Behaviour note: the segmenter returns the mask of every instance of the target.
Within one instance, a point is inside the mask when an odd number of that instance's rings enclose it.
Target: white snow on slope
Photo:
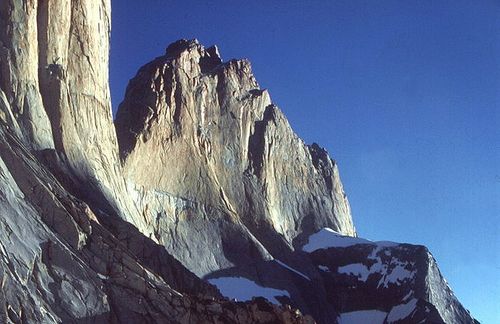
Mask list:
[[[360,263],[350,264],[338,268],[338,273],[356,276],[359,281],[366,282],[369,276],[373,274],[378,273],[382,275],[377,286],[387,288],[391,284],[401,285],[404,281],[414,279],[415,273],[405,268],[407,263],[395,261],[395,266],[389,270],[389,266],[386,264],[382,264],[382,260],[380,260],[369,267],[368,267]]]
[[[383,272],[384,276],[379,280],[378,287],[382,286],[387,288],[390,283],[394,284],[399,285],[406,280],[414,278],[415,273],[406,269],[405,267],[407,263],[398,262],[394,268],[388,273],[387,269]]]
[[[240,301],[248,301],[255,297],[264,297],[272,303],[280,305],[280,302],[274,297],[279,296],[284,296],[291,297],[287,291],[272,288],[262,287],[250,280],[240,277],[220,277],[222,278],[208,279],[209,282],[217,287],[224,296],[233,299]]]
[[[371,273],[369,269],[364,265],[359,263],[355,263],[357,264],[351,264],[344,266],[338,268],[338,273],[354,275],[355,276],[361,281],[366,281]]]
[[[383,324],[386,317],[387,313],[382,311],[376,310],[364,310],[360,311],[356,311],[345,313],[341,313],[338,318],[338,324],[359,324],[363,323],[376,324]]]
[[[404,302],[410,298],[414,293],[415,292],[411,289],[408,293],[408,294],[403,297],[402,300]]]
[[[324,228],[309,237],[308,243],[303,246],[302,250],[306,252],[312,252],[319,249],[323,249],[331,247],[348,247],[359,244],[373,244],[386,247],[391,246],[395,246],[399,244],[397,243],[385,241],[375,242],[368,240],[360,238],[341,235],[341,234],[329,228]]]
[[[283,262],[277,259],[274,259],[278,264],[287,269],[295,273],[309,281],[311,281],[311,279],[309,277],[295,269],[289,266]]]
[[[387,317],[387,322],[390,323],[403,319],[407,317],[415,310],[417,302],[417,299],[413,298],[409,302],[392,307],[392,308]]]
[[[322,265],[318,265],[318,267],[321,271],[326,272],[330,272],[330,269],[326,266]]]

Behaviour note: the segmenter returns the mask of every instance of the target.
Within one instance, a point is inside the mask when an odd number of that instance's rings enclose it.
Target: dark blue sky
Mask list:
[[[268,88],[274,101],[288,117],[293,128],[307,143],[316,142],[325,147],[338,162],[359,235],[366,238],[423,244],[429,247],[457,296],[482,323],[500,323],[500,254],[500,0],[450,1],[214,1],[113,1],[113,23],[110,79],[114,108],[121,100],[127,83],[141,65],[162,54],[169,43],[181,38],[197,38],[206,46],[217,44],[224,59],[249,58],[261,87]]]

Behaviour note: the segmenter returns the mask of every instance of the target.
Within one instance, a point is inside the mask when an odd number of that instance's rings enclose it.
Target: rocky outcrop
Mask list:
[[[365,239],[343,236],[330,229],[323,229],[309,238],[306,245],[294,252],[285,259],[260,262],[242,267],[237,267],[221,270],[208,276],[208,281],[218,286],[223,294],[229,297],[238,295],[238,289],[225,287],[224,282],[230,278],[238,278],[252,281],[264,289],[273,289],[277,292],[285,292],[279,297],[279,301],[299,308],[305,313],[310,314],[320,323],[364,323],[368,318],[372,324],[397,323],[477,323],[458,301],[441,274],[430,252],[423,246],[390,242],[373,242]]]
[[[418,323],[422,321],[434,323],[477,323],[458,301],[440,272],[433,257],[425,246],[388,242],[371,242],[366,240],[347,238],[331,232],[333,239],[333,244],[327,244],[323,247],[309,249],[312,262],[317,268],[328,292],[328,302],[342,314],[371,310],[387,313],[383,323]]]
[[[342,187],[335,162],[318,145],[306,146],[293,131],[280,110],[273,104],[267,91],[260,88],[252,73],[250,63],[245,60],[232,60],[223,64],[216,47],[206,49],[196,41],[181,40],[169,46],[165,55],[145,65],[129,83],[125,99],[119,108],[115,122],[125,174],[136,204],[143,212],[151,234],[173,254],[198,275],[204,275],[213,271],[262,259],[268,259],[293,250],[309,234],[320,228],[327,226],[349,235],[355,235],[348,202]]]

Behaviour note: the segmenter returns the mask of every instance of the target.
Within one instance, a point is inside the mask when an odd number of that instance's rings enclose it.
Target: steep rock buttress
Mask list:
[[[158,241],[199,275],[247,261],[254,261],[259,253],[263,259],[277,256],[300,245],[306,236],[324,227],[330,227],[348,235],[355,235],[348,202],[342,187],[335,162],[317,145],[307,146],[293,131],[281,111],[273,104],[267,91],[260,88],[252,73],[248,60],[232,60],[223,64],[216,47],[206,49],[196,41],[181,40],[169,46],[165,55],[145,65],[129,83],[125,99],[119,108],[115,122],[125,174],[130,189],[136,192],[135,199]]]

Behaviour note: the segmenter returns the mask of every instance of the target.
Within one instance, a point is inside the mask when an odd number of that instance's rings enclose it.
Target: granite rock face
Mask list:
[[[101,209],[120,214],[122,218],[133,218],[137,212],[126,197],[126,189],[121,173],[116,135],[113,127],[108,78],[108,64],[110,21],[110,0],[100,1],[65,0],[57,1],[31,0],[27,1],[5,0],[0,5],[0,118],[16,131],[25,144],[37,151],[45,151],[45,156],[52,156],[53,166],[61,171],[72,183],[72,188]]]
[[[261,258],[266,259],[291,251],[309,234],[323,227],[331,227],[348,235],[355,235],[349,205],[340,180],[335,162],[318,145],[307,146],[293,131],[281,111],[273,104],[267,91],[260,88],[252,73],[250,63],[245,60],[232,60],[223,64],[216,47],[206,49],[195,40],[181,40],[169,46],[165,54],[144,66],[130,82],[124,100],[119,108],[115,122],[125,174],[130,190],[136,193],[134,201],[140,208],[152,234],[173,254],[198,275]],[[210,254],[203,256],[202,249],[208,248]],[[195,236],[202,236],[204,240],[192,241]],[[186,250],[197,252],[187,255]]]
[[[294,133],[282,112],[272,103],[268,91],[260,88],[246,59],[223,62],[216,47],[205,48],[196,41],[181,40],[169,46],[164,55],[143,66],[131,81],[113,126],[108,83],[108,60],[111,1],[57,0],[7,0],[0,2],[0,323],[342,323],[361,312],[371,312],[382,323],[408,323],[419,322],[474,323],[473,318],[459,303],[447,285],[430,253],[423,247],[404,244],[382,245],[357,238],[336,163],[318,144],[307,145]],[[326,232],[336,240],[347,240],[350,244],[318,245],[317,238]]]
[[[39,62],[37,7],[37,1],[15,1],[8,0],[0,2],[0,118],[12,128],[34,149],[54,148],[51,124],[44,107],[40,89],[39,74]]]

